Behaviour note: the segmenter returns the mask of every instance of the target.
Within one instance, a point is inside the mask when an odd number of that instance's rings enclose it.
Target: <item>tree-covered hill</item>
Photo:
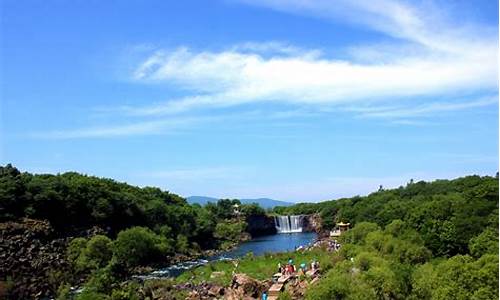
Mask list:
[[[248,219],[265,217],[265,211],[256,204],[241,204],[239,200],[223,199],[205,206],[191,205],[182,197],[154,187],[137,187],[107,179],[70,172],[56,175],[21,172],[10,164],[0,168],[0,234],[5,242],[0,248],[2,255],[2,266],[0,273],[0,298],[4,297],[3,286],[9,286],[7,296],[11,298],[33,298],[36,294],[51,296],[56,294],[58,286],[47,285],[46,278],[54,278],[54,284],[69,283],[74,284],[104,267],[118,278],[125,278],[135,267],[155,264],[166,264],[177,259],[184,259],[201,254],[203,250],[226,249],[249,237],[249,231],[253,234],[255,229],[247,224]],[[40,255],[57,258],[57,264],[51,265],[56,259],[38,263],[34,258]],[[45,229],[42,236],[32,224],[38,224]]]
[[[59,299],[72,299],[69,287],[84,283],[85,292],[76,299],[142,299],[143,286],[127,280],[137,267],[167,262],[177,255],[197,255],[204,249],[225,248],[241,240],[248,229],[246,222],[250,217],[265,215],[264,210],[257,205],[246,205],[237,200],[223,199],[205,206],[191,205],[177,195],[151,187],[140,188],[111,180],[71,172],[57,175],[37,175],[21,172],[11,165],[0,168],[0,233],[7,242],[2,245],[2,266],[0,273],[0,298],[17,299],[30,299],[42,295],[49,297],[59,295]],[[354,227],[340,238],[342,249],[338,252],[324,254],[322,266],[325,273],[319,282],[306,292],[306,299],[494,299],[498,294],[498,177],[482,176],[468,176],[451,180],[439,180],[432,182],[411,182],[397,189],[380,190],[369,195],[315,203],[304,203],[286,207],[276,207],[273,212],[279,214],[319,214],[324,231],[334,228],[336,221],[350,222]],[[37,223],[41,233],[19,236],[19,232],[33,225]],[[97,227],[100,234],[82,235],[81,233]],[[265,258],[248,258],[252,265],[262,263]],[[50,267],[52,259],[59,261],[58,265]],[[55,236],[50,236],[48,228],[54,228]],[[64,250],[60,253],[50,253],[55,248]],[[43,259],[30,261],[36,256]],[[25,253],[32,253],[28,260]]]
[[[431,250],[434,256],[450,256],[469,253],[469,241],[482,233],[485,229],[498,223],[498,177],[482,176],[468,176],[451,180],[438,180],[431,182],[409,182],[406,186],[387,190],[382,189],[367,196],[360,196],[316,203],[303,203],[288,207],[275,207],[274,212],[282,214],[306,214],[319,213],[322,219],[324,228],[329,230],[339,221],[349,222],[354,225],[360,222],[372,222],[384,227],[397,219],[402,220],[419,233],[423,239],[427,248]]]
[[[49,221],[58,233],[70,235],[80,230],[98,226],[113,236],[123,229],[135,226],[143,226],[164,234],[170,239],[185,238],[203,248],[215,247],[215,232],[217,223],[230,220],[234,217],[233,204],[240,204],[239,200],[223,200],[205,207],[188,204],[185,199],[166,191],[152,187],[141,188],[118,182],[111,179],[94,177],[71,172],[55,175],[46,174],[36,175],[21,171],[10,165],[0,168],[0,221],[16,220],[24,217]],[[263,210],[253,205],[241,205],[241,220],[253,214],[264,214]]]

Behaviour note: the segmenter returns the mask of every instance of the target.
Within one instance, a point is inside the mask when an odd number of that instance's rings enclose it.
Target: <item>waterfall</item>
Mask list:
[[[302,232],[302,224],[303,216],[301,215],[292,215],[288,216],[276,216],[274,217],[275,221],[275,226],[277,230],[278,233],[295,233]]]

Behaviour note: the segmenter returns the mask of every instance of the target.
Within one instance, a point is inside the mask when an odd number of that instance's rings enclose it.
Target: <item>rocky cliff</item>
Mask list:
[[[60,283],[58,276],[64,270],[68,267],[65,257],[65,251],[68,239],[62,238],[55,238],[52,228],[48,222],[26,219],[21,221],[0,223],[0,299],[42,299],[54,295]]]
[[[322,231],[321,220],[319,214],[311,214],[313,215],[308,215],[304,217],[303,224],[303,232],[314,232],[319,233]]]
[[[274,218],[266,215],[255,215],[254,216],[250,216],[246,219],[248,225],[247,228],[247,232],[251,234],[252,237],[271,234],[276,234],[276,230]]]

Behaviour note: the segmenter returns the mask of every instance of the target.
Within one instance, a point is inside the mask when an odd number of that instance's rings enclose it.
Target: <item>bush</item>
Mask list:
[[[112,241],[108,237],[101,235],[97,235],[88,240],[81,238],[75,238],[70,243],[67,250],[67,255],[68,259],[72,264],[76,272],[86,272],[96,270],[105,266],[108,264],[112,256]]]
[[[364,240],[369,233],[372,232],[380,230],[380,228],[377,224],[369,222],[362,222],[358,224],[355,227],[348,231],[344,233],[341,237],[341,241],[355,244],[360,243],[364,243]]]
[[[162,239],[149,229],[142,227],[132,227],[132,228],[121,231],[113,244],[113,256],[116,260],[118,264],[122,264],[129,268],[157,260],[162,254]]]
[[[60,285],[57,291],[57,295],[56,300],[67,300],[71,299],[70,292],[70,285],[66,283],[64,283]]]
[[[176,252],[186,254],[190,252],[190,246],[187,237],[181,234],[180,233],[177,237],[176,242]]]
[[[120,286],[120,288],[116,288],[112,290],[111,296],[111,300],[139,300],[140,298],[138,294],[138,291],[140,288],[139,284],[135,283],[134,281],[123,286]]]
[[[89,240],[86,246],[85,253],[88,260],[93,264],[94,264],[99,268],[103,267],[108,264],[112,256],[112,241],[108,237],[101,235],[96,235]]]
[[[87,245],[87,239],[83,238],[75,238],[70,241],[70,242],[67,249],[67,257],[70,262],[74,264],[76,264],[76,262],[80,256],[84,251]]]
[[[469,248],[471,255],[477,258],[487,253],[494,254],[498,253],[499,249],[499,241],[498,234],[497,230],[491,228],[487,228],[479,235],[471,239],[469,243]]]
[[[89,290],[84,290],[83,292],[79,294],[76,298],[76,300],[106,300],[110,298],[105,294]]]
[[[246,223],[242,221],[237,221],[239,222],[221,222],[217,224],[215,229],[214,236],[219,239],[224,240],[226,240],[234,242],[238,242],[240,239],[243,232],[247,225]]]

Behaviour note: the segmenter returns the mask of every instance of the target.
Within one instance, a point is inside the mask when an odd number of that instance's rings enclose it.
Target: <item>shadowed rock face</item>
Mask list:
[[[54,270],[62,271],[69,266],[65,259],[65,251],[68,240],[67,238],[55,238],[52,228],[48,222],[26,219],[24,219],[20,222],[10,222],[0,223],[0,290],[4,289],[0,293],[6,293],[5,289],[9,290],[7,295],[0,295],[6,298],[17,299],[38,299],[54,295],[55,291],[60,283]]]
[[[276,234],[276,230],[274,218],[269,216],[261,215],[254,216],[249,216],[247,219],[247,230],[251,235],[253,237],[263,235]]]
[[[322,228],[321,227],[321,222],[320,217],[317,213],[312,215],[308,215],[304,217],[303,224],[303,231],[306,232],[317,232],[317,233],[321,232]]]

